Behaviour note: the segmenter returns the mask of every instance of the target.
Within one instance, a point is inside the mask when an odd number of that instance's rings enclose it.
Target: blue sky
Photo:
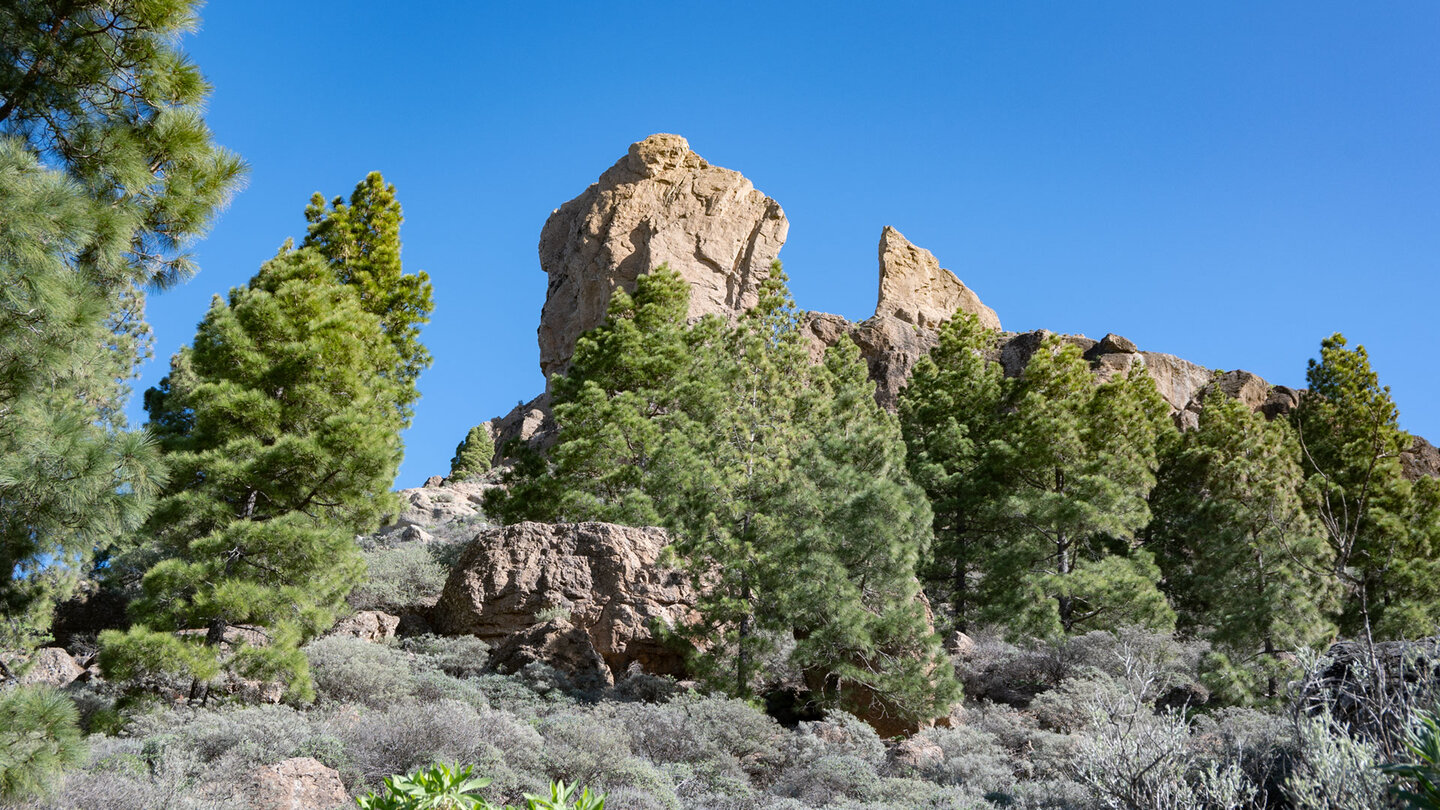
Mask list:
[[[163,377],[170,353],[190,340],[211,296],[246,281],[286,237],[304,234],[303,208],[312,191],[345,195],[371,169],[396,185],[407,217],[402,234],[406,268],[430,273],[438,305],[422,338],[434,354],[397,485],[411,486],[442,472],[466,429],[542,391],[535,332],[546,286],[535,249],[548,212],[579,193],[634,142],[653,132],[680,132],[709,162],[740,171],[783,206],[792,226],[782,255],[799,306],[860,319],[874,311],[878,234],[888,224],[933,253],[996,309],[1007,329],[1126,335],[1141,346],[1223,369],[1247,368],[1278,384],[1303,385],[1306,361],[1333,330],[1367,346],[1382,380],[1393,388],[1404,428],[1440,441],[1440,47],[1440,3],[1056,2],[920,3],[410,3],[249,1],[212,3],[185,45],[215,87],[208,118],[219,140],[250,162],[249,183],[195,251],[203,271],[184,286],[150,299],[156,359],[146,366],[136,394]]]

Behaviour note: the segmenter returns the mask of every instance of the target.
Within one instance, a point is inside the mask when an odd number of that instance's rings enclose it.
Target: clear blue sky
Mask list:
[[[679,132],[710,162],[740,171],[783,206],[792,225],[783,258],[799,306],[860,319],[874,311],[877,237],[887,223],[932,252],[996,309],[1007,329],[1126,335],[1142,346],[1219,368],[1247,368],[1278,384],[1299,385],[1321,338],[1337,330],[1366,346],[1411,431],[1440,440],[1440,2],[1150,3],[484,3],[252,0],[211,3],[187,48],[215,87],[208,118],[219,140],[249,160],[250,181],[196,252],[203,271],[184,287],[151,298],[156,358],[145,369],[136,394],[162,377],[172,351],[189,341],[213,294],[245,282],[286,237],[303,235],[303,207],[312,191],[344,195],[371,169],[396,184],[405,211],[404,264],[432,276],[438,305],[422,337],[433,353],[398,484],[409,487],[442,472],[466,429],[542,391],[535,332],[546,286],[535,249],[544,219],[650,132]]]

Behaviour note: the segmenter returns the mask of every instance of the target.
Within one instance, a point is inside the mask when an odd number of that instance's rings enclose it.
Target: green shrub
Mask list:
[[[320,700],[335,703],[359,703],[376,708],[382,708],[404,700],[412,694],[413,686],[411,666],[402,653],[392,648],[350,637],[334,636],[317,639],[302,648],[309,662],[312,677]]]
[[[491,785],[490,778],[472,778],[473,766],[450,766],[438,763],[409,775],[393,775],[385,778],[383,791],[379,795],[373,792],[355,801],[362,810],[499,810],[476,791]],[[550,783],[548,796],[525,794],[527,810],[604,810],[606,798],[603,794],[592,794],[588,787],[575,796],[578,785],[561,782]]]
[[[472,766],[450,766],[439,763],[408,776],[396,775],[385,777],[383,792],[378,795],[373,792],[356,800],[358,806],[364,810],[487,810],[492,806],[476,791],[489,785],[491,780],[487,778],[471,778]]]
[[[1316,717],[1303,717],[1300,721],[1300,755],[1295,771],[1285,783],[1285,792],[1297,808],[1337,810],[1361,810],[1386,806],[1391,780],[1380,770],[1378,752],[1373,744],[1350,736],[1344,728],[1327,715]]]
[[[1389,764],[1382,769],[1385,773],[1403,780],[1407,787],[1396,789],[1397,796],[1409,810],[1440,810],[1440,716],[1433,712],[1419,712],[1406,741],[1407,761]]]
[[[450,479],[458,481],[463,480],[473,475],[484,473],[490,469],[495,450],[494,441],[487,426],[483,424],[471,428],[456,449],[456,453],[451,462]]]
[[[871,761],[852,755],[825,755],[813,760],[799,763],[786,769],[773,789],[778,795],[797,799],[811,806],[824,807],[851,801],[867,802],[879,798],[882,792],[882,781]]]
[[[0,801],[11,801],[49,793],[65,769],[75,767],[85,760],[87,748],[79,728],[79,717],[74,702],[50,687],[23,686],[0,691]]]
[[[469,704],[453,701],[442,701],[432,704],[400,703],[381,709],[363,713],[358,717],[336,717],[329,731],[343,742],[356,770],[367,785],[378,785],[386,775],[408,773],[417,768],[439,761],[477,762],[489,755],[491,743],[486,738],[487,728],[480,713]],[[539,744],[537,735],[530,738],[532,744]]]
[[[361,553],[367,569],[367,575],[351,592],[348,598],[350,605],[359,610],[378,610],[394,613],[402,613],[419,606],[432,606],[440,595],[448,575],[448,569],[436,560],[434,552],[425,544],[407,543],[398,546],[374,549]]]
[[[406,638],[400,642],[401,649],[416,656],[418,665],[432,668],[456,678],[470,678],[486,674],[490,646],[485,642],[472,636],[449,636],[423,635]]]

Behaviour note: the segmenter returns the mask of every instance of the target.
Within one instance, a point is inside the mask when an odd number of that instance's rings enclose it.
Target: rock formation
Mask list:
[[[271,765],[257,768],[248,774],[248,779],[229,796],[229,806],[248,807],[258,810],[325,810],[354,804],[345,789],[340,774],[312,757],[297,757]]]
[[[982,326],[998,331],[1002,328],[995,311],[982,303],[978,296],[950,271],[941,267],[932,253],[914,245],[895,229],[888,226],[882,230],[879,246],[879,289],[875,317],[891,317],[923,328],[936,329],[958,310],[977,315]]]
[[[551,214],[542,231],[538,253],[550,282],[538,332],[542,370],[548,376],[565,371],[578,335],[602,322],[609,299],[616,289],[632,290],[636,277],[666,262],[692,285],[690,315],[717,314],[731,318],[755,302],[757,288],[783,244],[789,226],[779,205],[736,172],[708,165],[679,135],[656,134],[637,143],[592,186]],[[879,241],[879,287],[875,314],[858,324],[833,314],[807,312],[801,322],[815,359],[845,335],[857,343],[877,387],[876,399],[893,410],[915,363],[936,345],[939,326],[958,309],[975,314],[985,326],[1000,331],[1000,319],[967,285],[940,264],[933,254],[909,242],[899,231],[886,226]],[[1181,428],[1194,427],[1206,392],[1217,389],[1273,419],[1294,409],[1301,393],[1240,370],[1220,373],[1175,356],[1142,350],[1133,342],[1113,333],[1098,341],[1078,335],[1062,337],[1081,348],[1099,379],[1141,368],[1153,378]],[[558,436],[547,393],[488,423],[497,446],[497,464],[507,440],[514,439],[543,452]],[[1003,333],[994,357],[1015,377],[1049,331]],[[1440,473],[1440,451],[1419,442],[1403,458],[1408,476]]]
[[[594,689],[614,686],[615,677],[604,657],[600,655],[587,632],[562,618],[555,618],[532,626],[509,636],[494,649],[489,660],[491,668],[503,674],[514,674],[532,663],[542,663],[564,673],[573,686],[583,689]]]
[[[765,278],[786,237],[789,226],[781,207],[737,172],[709,165],[679,135],[657,134],[631,145],[629,152],[580,195],[553,212],[542,230],[539,247],[541,265],[549,277],[549,285],[538,332],[542,372],[548,377],[566,369],[578,335],[602,323],[610,297],[616,288],[633,289],[636,277],[666,262],[692,285],[691,317],[712,313],[730,316],[754,305],[759,282]]]
[[[660,557],[670,540],[662,529],[626,527],[603,523],[547,524],[527,522],[481,532],[468,544],[450,575],[430,620],[435,629],[447,635],[469,634],[494,643],[530,629],[557,614],[588,635],[592,645],[614,674],[624,673],[631,663],[638,662],[647,673],[674,674],[683,670],[683,657],[658,641],[652,629],[659,625],[672,627],[689,619],[696,595],[682,572],[661,566]],[[530,647],[549,643],[538,637]]]

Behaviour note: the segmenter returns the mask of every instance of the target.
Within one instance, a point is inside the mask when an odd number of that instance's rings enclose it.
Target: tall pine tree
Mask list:
[[[145,288],[181,279],[194,269],[186,245],[205,230],[244,172],[239,158],[215,145],[200,113],[209,87],[177,46],[178,38],[196,25],[195,1],[123,2],[17,0],[0,5],[0,573],[0,606],[8,643],[26,644],[44,635],[51,601],[65,597],[76,577],[87,573],[91,555],[143,518],[159,476],[155,455],[142,436],[124,431],[123,407],[135,365],[148,351],[148,329],[142,320]]]
[[[778,640],[796,640],[791,663],[809,670],[825,698],[916,719],[948,701],[956,689],[925,621],[913,572],[927,535],[928,511],[904,472],[898,425],[873,402],[873,386],[854,346],[836,348],[819,367],[812,364],[778,265],[760,290],[759,303],[731,327],[712,317],[687,325],[688,285],[664,266],[638,279],[634,296],[616,293],[606,323],[580,339],[571,372],[553,382],[560,439],[547,465],[533,458],[510,476],[510,492],[495,495],[487,506],[504,518],[595,519],[667,526],[675,538],[675,550],[696,580],[705,583],[696,624],[686,630],[705,651],[695,662],[700,672],[732,693],[747,695],[770,673],[763,669]]]
[[[1245,675],[1243,687],[1273,697],[1281,674],[1278,657],[1299,648],[1312,646],[1332,637],[1335,629],[1328,616],[1335,599],[1334,580],[1327,575],[1328,557],[1320,528],[1302,508],[1300,493],[1303,482],[1294,432],[1285,420],[1271,421],[1213,387],[1206,393],[1197,428],[1166,440],[1150,504],[1153,518],[1146,532],[1148,547],[1155,551],[1183,632],[1202,634]]]
[[[1007,396],[997,438],[991,445],[996,464],[1007,471],[1006,492],[993,504],[997,543],[985,562],[981,585],[984,617],[1007,625],[1014,632],[1044,636],[1131,625],[1172,629],[1175,615],[1156,586],[1161,575],[1149,551],[1139,548],[1136,536],[1150,519],[1146,499],[1154,482],[1157,441],[1163,430],[1172,430],[1165,405],[1148,374],[1138,367],[1098,386],[1077,347],[1053,336],[1042,343]]]
[[[365,311],[355,287],[336,281],[332,268],[315,250],[286,248],[245,287],[232,290],[227,302],[217,298],[198,330],[193,348],[180,351],[163,385],[146,393],[146,405],[172,468],[172,479],[148,526],[161,558],[143,575],[143,597],[131,607],[139,626],[103,636],[105,670],[117,678],[133,677],[155,669],[157,661],[195,677],[197,685],[211,675],[230,627],[267,633],[269,645],[242,646],[228,664],[249,677],[282,678],[292,699],[304,700],[312,693],[299,643],[329,626],[363,569],[352,535],[373,529],[394,498],[388,493],[400,455],[399,384],[383,374],[396,363],[393,346],[377,317]],[[190,627],[205,629],[199,637],[174,634]]]
[[[1338,332],[1322,341],[1320,359],[1311,359],[1307,373],[1308,390],[1291,416],[1299,441],[1307,507],[1319,522],[1332,551],[1331,571],[1347,591],[1341,618],[1341,632],[1395,638],[1431,633],[1440,618],[1440,534],[1433,481],[1409,482],[1403,477],[1399,454],[1414,440],[1398,427],[1398,412],[1387,387],[1380,385],[1363,345],[1352,349]]]
[[[419,339],[420,327],[427,322],[433,307],[433,292],[427,273],[404,274],[402,267],[399,232],[403,217],[394,186],[386,183],[379,172],[372,172],[354,188],[348,202],[336,196],[327,208],[321,195],[315,193],[305,211],[309,226],[303,246],[312,247],[327,259],[340,281],[356,287],[363,310],[380,318],[386,335],[391,339],[396,361],[385,375],[400,384],[398,402],[408,422],[414,401],[419,397],[416,383],[421,372],[431,364],[432,357]]]
[[[912,479],[924,488],[933,511],[933,545],[922,566],[930,591],[948,601],[957,629],[967,630],[977,611],[975,591],[981,562],[993,547],[997,530],[994,506],[1004,490],[1006,470],[998,464],[990,443],[997,439],[1006,386],[1001,365],[986,358],[994,346],[996,333],[983,327],[973,314],[958,312],[940,328],[939,344],[917,363],[899,401],[899,418],[907,448],[907,463]]]

